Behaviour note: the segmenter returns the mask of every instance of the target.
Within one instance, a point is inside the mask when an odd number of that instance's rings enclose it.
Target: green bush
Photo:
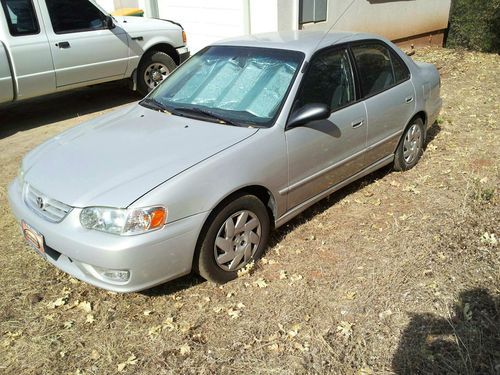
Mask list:
[[[500,0],[452,0],[450,16],[450,22],[446,46],[453,48],[459,47],[474,50],[486,52],[500,52]]]

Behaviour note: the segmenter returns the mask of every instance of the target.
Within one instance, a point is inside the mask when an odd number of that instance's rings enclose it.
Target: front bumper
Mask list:
[[[190,52],[189,48],[185,46],[186,47],[181,47],[176,49],[177,52],[179,56],[179,65],[183,63],[185,61],[190,57]]]
[[[8,196],[11,209],[18,221],[23,220],[43,235],[46,247],[47,261],[72,276],[93,285],[116,292],[132,292],[146,289],[189,273],[191,269],[197,239],[206,216],[204,213],[170,223],[160,230],[136,236],[119,236],[85,229],[80,225],[79,216],[81,209],[75,208],[59,223],[52,223],[44,219],[30,209],[24,202],[21,188],[17,179],[9,187]],[[130,274],[128,281],[122,282],[108,280],[99,273],[99,269],[128,270]]]

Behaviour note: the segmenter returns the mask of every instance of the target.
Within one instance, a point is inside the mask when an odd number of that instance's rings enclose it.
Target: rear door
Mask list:
[[[410,78],[410,72],[405,64],[390,47],[380,41],[364,41],[351,46],[355,58],[362,94],[365,99],[368,118],[368,126],[366,164],[370,165],[394,153],[404,129],[415,112],[415,90]]]
[[[13,70],[17,84],[17,96],[22,99],[46,94],[55,91],[55,80],[53,64],[48,42],[45,32],[44,25],[39,16],[40,12],[38,5],[31,0],[0,0],[4,16],[0,20],[4,25],[3,29],[7,31],[5,35],[5,45],[9,48]],[[0,97],[10,97],[13,92],[12,81],[5,77],[5,71],[10,69],[4,49],[0,57],[1,82]],[[0,46],[0,50],[5,47]]]
[[[118,79],[123,77],[127,68],[129,52],[127,36],[124,30],[117,26],[109,30],[106,24],[106,16],[92,2],[83,0],[45,0],[44,18],[48,20],[48,37],[53,57],[56,74],[57,87],[61,87],[95,81]]]

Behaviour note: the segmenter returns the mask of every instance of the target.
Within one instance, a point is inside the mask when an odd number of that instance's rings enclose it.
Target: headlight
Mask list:
[[[156,207],[124,209],[101,207],[92,207],[84,208],[80,214],[80,222],[84,228],[96,230],[119,235],[134,235],[156,230],[162,228],[166,221],[167,217],[167,210],[161,206]]]

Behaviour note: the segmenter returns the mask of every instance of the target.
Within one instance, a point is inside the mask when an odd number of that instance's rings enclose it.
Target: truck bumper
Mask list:
[[[179,56],[179,64],[181,64],[185,61],[190,57],[190,52],[189,48],[185,46],[186,47],[181,47],[176,49],[177,52]]]

